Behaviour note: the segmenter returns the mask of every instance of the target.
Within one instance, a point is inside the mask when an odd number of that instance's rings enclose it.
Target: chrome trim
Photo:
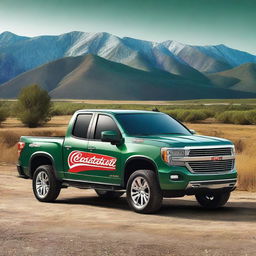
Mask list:
[[[219,160],[231,160],[235,159],[235,156],[233,155],[219,155],[221,156],[210,156],[194,157],[181,157],[183,158],[176,157],[172,157],[172,161],[176,162],[180,161],[184,162],[201,161],[212,161],[212,159],[213,157],[216,158],[221,157],[219,158],[223,158]]]
[[[33,143],[29,144],[29,147],[33,148],[37,148],[40,147],[40,144],[36,143]]]
[[[234,163],[234,168],[228,171],[223,171],[209,172],[205,171],[207,172],[194,172],[193,170],[187,162],[186,161],[185,166],[191,173],[196,174],[210,175],[219,174],[225,174],[233,172],[235,169],[235,165]]]
[[[216,180],[198,181],[190,181],[187,186],[186,189],[196,189],[200,188],[207,189],[216,189],[229,188],[233,188],[236,186],[237,180],[236,178],[232,179],[228,179]]]
[[[234,145],[230,144],[231,145],[217,145],[209,146],[211,145],[207,146],[186,146],[183,148],[188,149],[194,149],[209,148],[227,148],[231,147],[234,148]]]
[[[194,172],[192,168],[189,166],[188,162],[197,161],[215,161],[211,159],[213,158],[220,157],[222,161],[223,160],[235,160],[235,153],[234,148],[235,149],[234,145],[215,145],[211,146],[187,146],[179,148],[175,147],[173,148],[169,148],[165,147],[160,150],[185,150],[185,156],[183,157],[172,157],[171,155],[171,160],[168,164],[171,166],[185,166],[191,173],[198,174],[212,174],[210,175],[217,174],[224,174],[233,172],[235,169],[235,163],[233,169],[228,171],[208,172],[207,171],[198,173],[199,172]],[[216,148],[231,148],[234,150],[230,151],[233,153],[230,155],[222,155],[195,157],[189,156],[190,150],[193,149],[214,149]]]

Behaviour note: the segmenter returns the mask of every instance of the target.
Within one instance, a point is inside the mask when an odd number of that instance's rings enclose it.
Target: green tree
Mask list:
[[[48,92],[42,89],[37,85],[33,85],[23,88],[18,98],[17,109],[17,113],[18,117],[22,122],[24,124],[29,127],[35,127],[40,126],[47,122],[51,119],[51,109],[52,105],[50,95],[49,97]]]

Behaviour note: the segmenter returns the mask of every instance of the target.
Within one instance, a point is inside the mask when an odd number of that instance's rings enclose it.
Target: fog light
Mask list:
[[[173,180],[179,180],[179,175],[175,174],[171,175],[170,174],[170,179]]]

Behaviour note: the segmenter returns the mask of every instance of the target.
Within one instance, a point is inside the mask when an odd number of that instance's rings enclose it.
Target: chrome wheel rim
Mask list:
[[[131,196],[133,203],[136,208],[140,209],[144,208],[148,204],[150,197],[150,190],[149,185],[145,178],[141,177],[136,177],[133,181],[131,187]]]
[[[39,172],[36,178],[36,190],[38,197],[43,198],[45,198],[47,196],[50,187],[48,174],[44,171],[40,171],[42,172]]]

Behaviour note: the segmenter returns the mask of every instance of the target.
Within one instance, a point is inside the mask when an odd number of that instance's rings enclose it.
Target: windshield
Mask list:
[[[169,116],[169,115],[161,113],[134,113],[132,114],[117,114],[116,117],[126,133],[133,136],[156,135],[177,134],[188,135],[192,134],[182,125],[174,119]]]

